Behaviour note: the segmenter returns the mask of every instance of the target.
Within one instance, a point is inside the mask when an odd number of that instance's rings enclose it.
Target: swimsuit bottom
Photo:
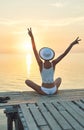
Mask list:
[[[57,90],[56,84],[54,87],[50,88],[46,88],[42,86],[41,89],[42,91],[49,95],[54,94]]]

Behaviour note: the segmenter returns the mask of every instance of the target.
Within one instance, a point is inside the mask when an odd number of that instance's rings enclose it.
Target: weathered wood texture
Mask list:
[[[15,105],[23,103],[33,103],[37,102],[52,101],[67,101],[76,100],[83,99],[84,97],[84,89],[74,89],[70,90],[59,90],[58,94],[55,95],[45,96],[35,93],[37,92],[31,91],[17,92],[0,92],[0,96],[10,96],[11,100],[8,101],[8,103],[2,104],[1,102],[0,104],[0,108],[10,105]]]
[[[45,96],[37,94],[38,93],[31,91],[30,93],[29,91],[23,92],[2,92],[1,91],[0,96],[10,96],[11,100],[8,101],[8,103],[2,104],[0,102],[0,108],[5,108],[5,106],[9,116],[9,114],[13,114],[12,111],[9,111],[7,109],[7,107],[11,107],[12,105],[13,109],[12,110],[16,110],[14,109],[15,107],[18,112],[17,117],[13,116],[13,120],[15,121],[15,126],[16,130],[20,129],[21,130],[84,130],[84,89],[80,89],[76,90],[59,90],[59,93],[56,95]],[[12,128],[9,128],[9,130],[12,129]],[[14,115],[15,115],[15,112],[13,111],[14,113]],[[10,123],[8,120],[8,124]],[[11,126],[12,127],[12,123]]]
[[[84,130],[84,99],[79,99],[81,100],[71,101],[56,101],[56,100],[44,102],[30,103],[24,103],[19,105],[18,109],[18,113],[22,123],[24,127],[24,129],[22,130]]]

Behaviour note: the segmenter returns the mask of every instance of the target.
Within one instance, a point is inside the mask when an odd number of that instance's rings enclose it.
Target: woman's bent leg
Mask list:
[[[62,79],[60,77],[56,79],[55,82],[54,82],[57,88],[57,90],[55,94],[58,92],[58,89],[62,81]]]
[[[37,85],[37,84],[30,80],[26,80],[25,82],[27,86],[31,87],[33,89],[40,94],[45,95],[45,93],[41,90],[41,86]]]
[[[62,79],[60,77],[55,80],[55,84],[57,87],[58,89],[62,81]]]

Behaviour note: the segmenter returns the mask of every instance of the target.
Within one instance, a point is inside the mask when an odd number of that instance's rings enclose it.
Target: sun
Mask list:
[[[24,42],[24,48],[22,49],[27,50],[32,50],[32,46],[30,42]]]
[[[30,52],[32,51],[32,47],[31,43],[27,41],[28,42],[25,41],[23,42],[19,45],[19,47],[20,51],[28,53],[27,52],[29,53]]]

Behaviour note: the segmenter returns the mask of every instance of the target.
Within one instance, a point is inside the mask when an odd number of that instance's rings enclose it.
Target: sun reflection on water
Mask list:
[[[27,66],[27,70],[28,78],[30,76],[30,72],[32,60],[32,55],[31,54],[27,54],[26,59]]]

